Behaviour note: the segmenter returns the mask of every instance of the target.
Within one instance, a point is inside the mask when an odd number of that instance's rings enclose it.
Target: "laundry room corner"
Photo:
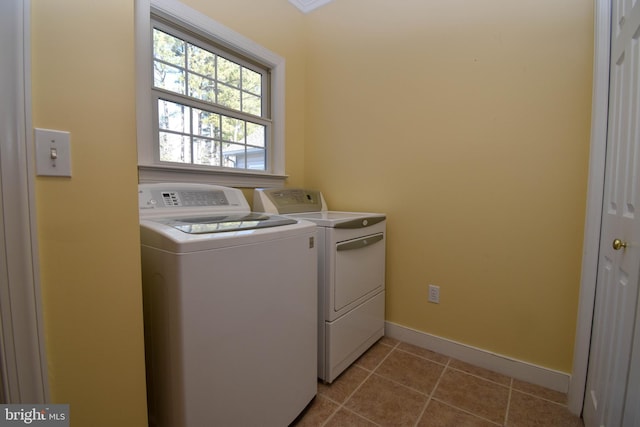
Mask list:
[[[321,189],[333,209],[376,211],[387,213],[387,320],[432,336],[456,341],[491,352],[566,373],[571,373],[577,312],[588,167],[593,51],[593,1],[491,1],[375,2],[335,1],[309,14],[307,95],[308,105],[305,145],[305,187]],[[439,304],[429,302],[429,285],[440,286]]]

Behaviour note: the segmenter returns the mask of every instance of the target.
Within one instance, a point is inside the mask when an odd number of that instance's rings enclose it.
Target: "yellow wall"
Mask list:
[[[71,424],[79,426],[146,426],[146,407],[137,213],[137,172],[136,167],[133,20],[133,3],[128,0],[93,2],[78,0],[33,0],[32,5],[32,49],[33,125],[37,127],[71,131],[72,178],[39,177],[36,182],[41,279],[50,389],[53,403],[70,403]]]
[[[577,310],[589,141],[593,18],[591,1],[437,0],[433,1],[337,0],[308,16],[307,120],[305,134],[305,185],[323,190],[331,209],[382,211],[388,213],[387,319],[405,326],[560,371],[570,372]],[[441,286],[441,304],[427,304],[428,283]]]

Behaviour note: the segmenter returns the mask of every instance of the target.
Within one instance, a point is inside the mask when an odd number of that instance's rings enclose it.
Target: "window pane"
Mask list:
[[[185,94],[185,78],[184,71],[178,68],[154,60],[154,86],[160,88],[173,92],[181,94]]]
[[[190,137],[178,135],[165,132],[160,132],[159,137],[160,159],[162,161],[185,163],[191,163],[191,154]]]
[[[222,137],[223,141],[244,143],[245,139],[244,128],[246,123],[242,120],[236,119],[226,116],[222,116]]]
[[[229,144],[223,143],[223,166],[234,168],[243,168],[257,170],[266,170],[266,149],[260,148],[246,147],[246,151],[244,145],[236,144]]]
[[[215,95],[215,81],[210,79],[198,76],[193,74],[189,74],[189,96],[206,101],[214,103],[216,102]]]
[[[261,74],[260,74],[249,69],[243,67],[242,72],[242,89],[245,91],[250,92],[256,95],[261,95]]]
[[[245,145],[223,143],[223,148],[222,152],[223,158],[223,166],[227,167],[236,168],[245,168]]]
[[[218,104],[240,111],[240,90],[236,89],[220,84],[218,86]]]
[[[169,28],[168,23],[155,23],[163,29],[153,28],[153,55],[152,62],[154,70],[152,91],[158,111],[155,116],[158,144],[155,148],[161,162],[166,162],[228,168],[266,170],[267,164],[267,148],[270,144],[270,124],[261,120],[265,113],[264,105],[269,105],[269,91],[262,89],[268,69],[263,69],[258,65],[243,66],[244,59],[203,39],[194,40],[189,32],[184,33],[178,28]]]
[[[185,68],[185,42],[178,38],[172,36],[159,30],[155,29],[153,31],[154,45],[154,58]]]
[[[193,125],[192,123],[193,134],[217,139],[221,139],[220,126],[220,115],[197,109],[193,109]]]
[[[266,170],[266,149],[249,147],[247,149],[247,158],[246,162],[247,164],[246,168],[256,170]]]
[[[266,129],[265,126],[249,122],[246,123],[247,140],[246,144],[259,147],[265,147],[265,133]]]
[[[188,46],[188,70],[211,78],[215,78],[215,54],[190,44]]]
[[[222,57],[218,56],[218,69],[217,80],[219,81],[238,88],[240,87],[240,72],[241,66],[234,62],[228,60]]]
[[[251,114],[258,116],[261,116],[261,98],[257,96],[244,92],[242,92],[242,111],[246,113]]]
[[[194,138],[194,164],[210,165],[215,166],[220,166],[220,143],[216,141],[209,139]]]
[[[189,107],[183,105],[160,99],[158,102],[159,128],[165,130],[169,130],[182,133],[189,133]]]

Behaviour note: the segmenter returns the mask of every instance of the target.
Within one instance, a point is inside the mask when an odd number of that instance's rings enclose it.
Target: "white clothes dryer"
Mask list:
[[[378,213],[328,211],[322,194],[318,191],[299,189],[255,189],[253,198],[254,210],[278,214],[313,222],[318,226],[318,377],[328,383],[332,382],[374,343],[384,335],[385,283],[386,215]]]
[[[314,223],[273,215],[252,213],[240,189],[198,184],[139,184],[139,197],[146,354],[150,426],[162,427],[239,426],[288,426],[315,396],[317,389],[317,293],[316,289],[317,249]]]

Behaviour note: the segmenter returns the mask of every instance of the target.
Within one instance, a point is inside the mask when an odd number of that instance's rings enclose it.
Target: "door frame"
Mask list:
[[[570,411],[576,415],[581,414],[585,395],[596,288],[600,241],[605,170],[609,91],[611,20],[611,0],[594,0],[594,54],[590,152],[586,216],[585,223],[579,301],[572,373],[568,395],[568,406]]]
[[[0,263],[4,269],[0,277],[0,365],[2,397],[7,403],[47,403],[49,397],[40,283],[35,204],[35,185],[31,107],[31,0],[2,1],[0,8],[0,22],[3,31],[0,47],[6,60],[0,66],[0,91],[3,95],[0,104],[0,207]]]

